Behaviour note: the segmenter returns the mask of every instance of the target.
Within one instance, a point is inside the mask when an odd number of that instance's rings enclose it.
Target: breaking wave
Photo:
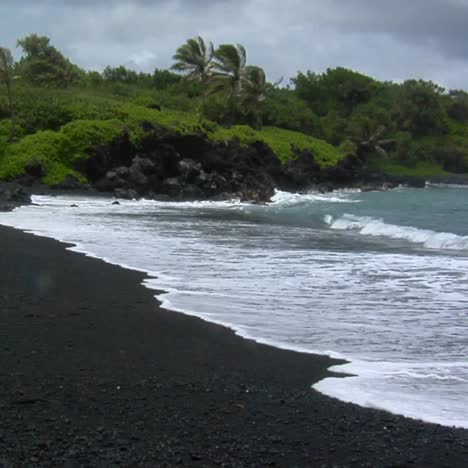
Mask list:
[[[410,226],[403,226],[385,223],[382,219],[377,219],[370,217],[363,217],[347,214],[335,219],[330,215],[326,215],[324,218],[325,223],[329,225],[331,229],[338,230],[347,230],[356,231],[363,235],[379,237],[386,237],[394,239],[399,239],[414,243],[421,244],[426,248],[440,250],[457,250],[461,251],[468,250],[468,236],[460,236],[452,233],[444,232],[438,232],[426,229],[421,229]]]
[[[272,205],[285,207],[299,205],[306,205],[312,203],[319,203],[323,202],[328,203],[360,203],[360,200],[353,199],[349,198],[349,194],[354,193],[359,193],[356,191],[346,191],[323,193],[314,193],[314,192],[302,194],[285,192],[277,190],[272,198]]]

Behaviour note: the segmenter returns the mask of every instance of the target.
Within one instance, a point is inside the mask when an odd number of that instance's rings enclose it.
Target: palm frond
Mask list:
[[[223,92],[229,92],[231,87],[229,78],[224,75],[216,74],[212,74],[207,92],[208,95],[217,94]]]
[[[245,103],[255,103],[261,101],[265,98],[265,94],[270,86],[267,82],[265,73],[263,69],[257,66],[247,66],[245,69],[245,74],[243,82],[243,99]]]
[[[214,53],[214,48],[212,43],[210,41],[207,45],[202,37],[195,38],[187,39],[186,43],[179,47],[173,57],[174,63],[171,68],[172,69],[186,74],[187,78],[192,79],[196,79],[205,82],[209,74]]]
[[[231,44],[221,44],[214,54],[214,61],[213,68],[215,72],[233,76],[239,79],[241,78],[245,69],[247,58],[246,50],[242,45],[238,44],[235,45]]]
[[[5,73],[11,71],[14,65],[14,60],[10,50],[4,47],[0,47],[0,72]]]

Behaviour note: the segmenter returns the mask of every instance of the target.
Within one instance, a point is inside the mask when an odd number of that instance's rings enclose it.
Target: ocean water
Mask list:
[[[240,335],[278,347],[345,358],[349,363],[332,369],[353,376],[344,378],[328,378],[314,385],[318,391],[351,402],[441,424],[468,428],[468,187],[429,186],[425,189],[399,189],[389,192],[371,192],[345,191],[327,194],[291,194],[278,192],[270,205],[251,205],[235,201],[180,203],[149,201],[121,201],[114,206],[108,198],[34,196],[35,205],[22,207],[10,213],[0,213],[0,223],[77,245],[73,249],[120,265],[148,272],[147,287],[166,291],[159,298],[167,308],[231,327]]]

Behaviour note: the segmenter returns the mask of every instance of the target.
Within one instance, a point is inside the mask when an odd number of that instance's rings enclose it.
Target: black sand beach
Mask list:
[[[141,286],[143,275],[65,250],[63,244],[0,226],[0,467],[33,466],[263,466],[437,466],[460,467],[468,465],[468,431],[428,424],[334,400],[310,389],[311,385],[328,374],[327,367],[335,362],[328,358],[279,350],[236,337],[230,330],[190,317],[160,309],[151,291]]]

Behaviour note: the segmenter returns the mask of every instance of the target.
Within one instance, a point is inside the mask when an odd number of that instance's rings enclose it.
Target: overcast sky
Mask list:
[[[0,0],[0,45],[15,49],[16,40],[32,32],[50,37],[53,44],[78,65],[90,69],[102,69],[108,64],[114,66],[122,64],[144,71],[169,67],[174,50],[188,38],[200,35],[216,44],[240,42],[247,48],[249,63],[263,66],[272,82],[283,75],[286,81],[299,70],[321,72],[330,67],[342,66],[357,70],[382,80],[402,80],[410,78],[422,78],[435,81],[447,87],[468,89],[468,0],[131,0]]]

